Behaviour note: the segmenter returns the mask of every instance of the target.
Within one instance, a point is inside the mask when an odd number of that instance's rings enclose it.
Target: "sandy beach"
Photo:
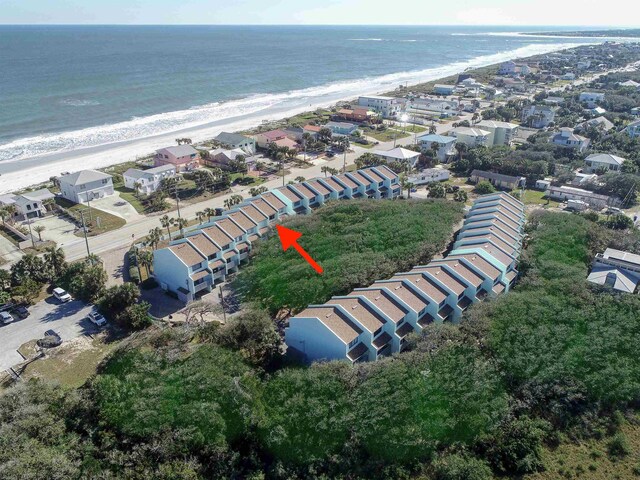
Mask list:
[[[97,169],[129,161],[151,154],[157,149],[174,144],[177,137],[189,137],[196,143],[212,138],[222,131],[237,131],[255,127],[266,121],[278,120],[304,112],[331,106],[340,101],[351,100],[362,94],[373,94],[387,92],[401,84],[414,85],[447,77],[462,72],[466,69],[484,67],[508,60],[564,50],[578,45],[570,43],[547,45],[535,45],[506,52],[480,57],[468,62],[461,62],[438,68],[423,71],[399,73],[365,81],[353,82],[334,87],[326,86],[320,95],[291,95],[289,99],[250,113],[237,115],[182,129],[138,139],[128,140],[69,151],[60,152],[9,161],[0,162],[0,193],[6,193],[44,182],[53,176],[82,169]]]

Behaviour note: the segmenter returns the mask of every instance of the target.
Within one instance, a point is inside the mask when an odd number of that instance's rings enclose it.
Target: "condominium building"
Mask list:
[[[359,198],[395,198],[401,194],[398,175],[385,166],[378,166],[329,177],[315,179],[278,188],[247,200],[232,209],[204,224],[185,229],[184,237],[173,240],[168,247],[154,251],[154,276],[164,290],[174,293],[181,300],[187,303],[212,290],[214,286],[224,281],[229,273],[237,271],[241,264],[247,260],[255,242],[269,233],[273,224],[285,216],[307,213],[331,200]]]
[[[495,193],[477,198],[468,214],[452,250],[448,256],[414,268],[410,271],[396,274],[389,279],[377,281],[368,287],[356,289],[347,295],[334,297],[322,305],[312,305],[289,319],[289,324],[285,331],[285,340],[288,348],[297,353],[307,361],[344,360],[351,362],[370,361],[401,351],[405,348],[409,333],[418,333],[430,323],[457,322],[465,310],[474,303],[510,290],[517,275],[516,264],[521,251],[525,218],[523,204],[506,193]]]

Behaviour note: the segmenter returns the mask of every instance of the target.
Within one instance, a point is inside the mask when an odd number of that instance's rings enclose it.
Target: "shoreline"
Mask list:
[[[540,55],[573,49],[582,46],[604,43],[595,41],[591,43],[564,43],[529,46],[458,62],[443,66],[414,72],[403,72],[370,79],[379,83],[371,89],[366,89],[354,82],[355,87],[349,90],[321,95],[309,104],[298,101],[298,105],[278,105],[228,118],[224,118],[201,124],[141,138],[130,139],[81,148],[70,151],[63,151],[0,163],[0,195],[46,183],[50,178],[66,171],[76,171],[81,168],[86,169],[100,169],[150,156],[155,150],[175,143],[176,136],[187,136],[197,143],[209,140],[222,131],[240,131],[258,128],[262,124],[267,122],[282,121],[299,114],[333,106],[339,102],[351,101],[360,95],[389,93],[392,86],[406,84],[410,88],[442,80],[466,71],[496,66],[507,60],[533,58]]]

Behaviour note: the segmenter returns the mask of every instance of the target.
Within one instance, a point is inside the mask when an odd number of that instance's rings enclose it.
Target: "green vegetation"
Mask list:
[[[109,213],[91,206],[90,208],[83,204],[76,204],[60,197],[56,197],[55,201],[60,206],[64,208],[68,214],[74,218],[78,225],[82,225],[80,212],[83,212],[85,224],[88,228],[87,233],[88,236],[95,236],[110,231],[118,229],[125,225],[126,221],[121,217]],[[76,232],[76,236],[84,236],[81,228]]]
[[[134,190],[127,188],[123,186],[113,186],[119,193],[120,198],[132,205],[139,214],[145,214],[146,209],[143,203],[139,197]]]
[[[462,218],[462,207],[457,203],[441,201],[351,201],[329,204],[309,216],[293,218],[284,225],[303,234],[300,244],[325,269],[322,276],[317,275],[302,258],[293,251],[283,252],[277,236],[258,244],[252,262],[238,274],[237,286],[247,299],[259,302],[274,313],[282,309],[298,311],[312,303],[322,303],[335,294],[345,294],[359,286],[367,286],[375,280],[389,277],[395,272],[409,269],[414,265],[427,262],[445,247],[452,234],[452,226]]]

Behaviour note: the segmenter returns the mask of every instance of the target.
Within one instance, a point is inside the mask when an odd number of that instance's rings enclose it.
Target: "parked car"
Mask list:
[[[63,289],[58,287],[53,289],[53,293],[54,297],[60,301],[62,304],[71,300],[71,296]]]
[[[96,311],[92,311],[94,312],[90,312],[87,318],[93,323],[98,326],[102,326],[106,325],[107,321],[103,315]]]
[[[16,307],[13,311],[14,314],[21,319],[23,319],[27,318],[30,314],[27,307],[23,305],[21,305]]]
[[[6,311],[2,311],[1,313],[0,311],[0,322],[3,324],[7,324],[11,323],[15,320],[14,319],[12,315]]]

